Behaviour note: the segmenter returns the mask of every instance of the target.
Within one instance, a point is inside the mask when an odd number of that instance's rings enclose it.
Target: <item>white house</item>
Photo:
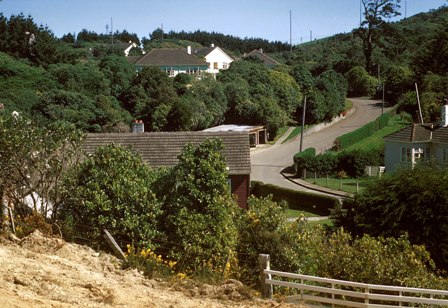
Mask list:
[[[234,61],[230,56],[219,47],[213,45],[212,43],[210,47],[204,47],[191,49],[191,47],[187,47],[187,53],[195,56],[199,58],[203,58],[209,65],[207,72],[214,74],[219,73],[219,70],[225,70],[229,68],[230,63]]]
[[[422,161],[434,160],[436,164],[448,167],[448,105],[442,106],[442,122],[439,124],[414,124],[394,133],[384,137],[385,145],[385,162],[386,172],[392,172],[400,168],[413,168],[417,162]]]

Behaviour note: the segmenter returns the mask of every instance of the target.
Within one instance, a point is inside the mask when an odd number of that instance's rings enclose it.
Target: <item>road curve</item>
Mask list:
[[[252,167],[251,180],[258,181],[296,190],[310,191],[286,179],[280,174],[281,170],[293,164],[293,156],[300,150],[300,136],[283,144],[278,144],[260,149],[254,149],[251,153],[251,163]],[[318,154],[332,147],[336,138],[341,135],[353,131],[369,122],[374,120],[382,113],[382,105],[380,101],[354,98],[350,100],[353,102],[353,109],[350,115],[336,123],[317,132],[308,135],[303,138],[303,149],[314,147]]]

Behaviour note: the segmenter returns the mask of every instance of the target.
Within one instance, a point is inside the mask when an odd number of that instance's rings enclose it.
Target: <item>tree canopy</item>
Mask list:
[[[447,241],[448,211],[447,179],[448,174],[446,169],[440,170],[430,166],[423,165],[411,170],[403,170],[392,175],[386,176],[375,182],[363,192],[349,199],[345,200],[342,207],[335,216],[337,224],[356,235],[369,234],[373,236],[397,237],[407,234],[411,243],[425,245],[433,258],[442,269],[448,269],[448,245]]]

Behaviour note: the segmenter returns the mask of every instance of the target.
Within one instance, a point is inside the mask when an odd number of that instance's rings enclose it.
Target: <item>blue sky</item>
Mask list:
[[[256,37],[275,41],[290,42],[290,10],[292,14],[292,36],[293,44],[309,41],[311,34],[313,39],[350,31],[359,25],[360,0],[195,0],[37,0],[0,0],[0,10],[6,18],[19,13],[30,14],[36,23],[47,25],[57,37],[70,33],[77,33],[84,28],[99,33],[106,33],[106,24],[110,25],[112,17],[114,30],[125,30],[138,35],[140,39],[163,25],[164,31],[193,31],[197,30],[212,31],[242,37]],[[447,4],[447,0],[402,0],[402,18],[405,14],[409,17],[420,12],[426,12]]]

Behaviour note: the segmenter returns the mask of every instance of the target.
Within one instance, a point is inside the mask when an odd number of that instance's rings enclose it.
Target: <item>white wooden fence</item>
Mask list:
[[[270,298],[273,292],[273,285],[299,289],[299,295],[289,298],[306,304],[318,303],[330,305],[333,307],[339,306],[348,307],[384,308],[391,307],[448,307],[448,291],[442,290],[436,290],[367,284],[340,280],[317,277],[270,270],[269,265],[269,255],[260,255],[260,268],[265,267],[260,276],[263,296]],[[275,279],[276,277],[285,279]]]

